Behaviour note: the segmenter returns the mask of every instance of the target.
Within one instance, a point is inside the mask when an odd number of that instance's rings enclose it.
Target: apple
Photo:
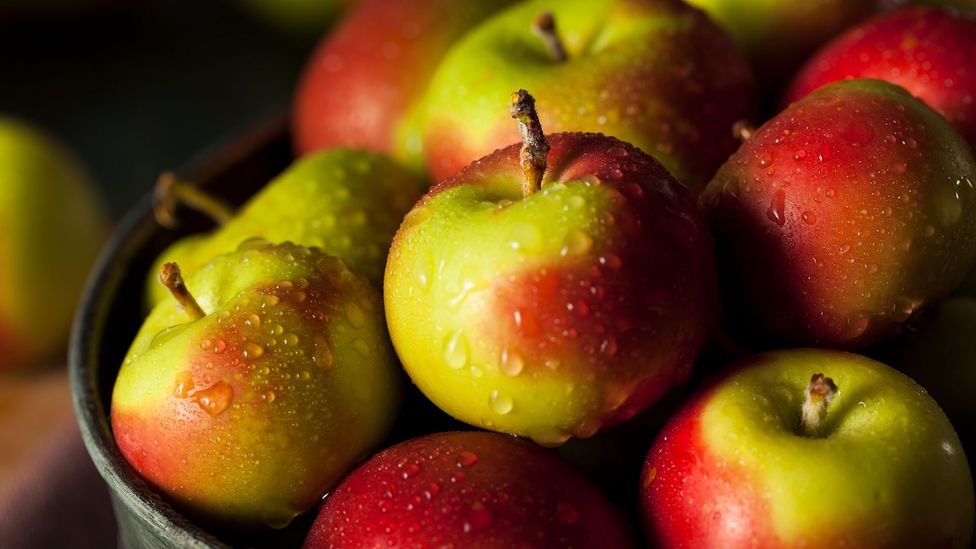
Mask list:
[[[786,83],[799,64],[824,43],[856,23],[875,13],[880,2],[873,0],[687,0],[690,4],[702,9],[730,34],[751,62],[767,93]]]
[[[424,150],[431,176],[438,181],[450,176],[470,163],[514,141],[504,111],[506,94],[521,87],[532,90],[539,102],[541,119],[548,132],[598,132],[625,140],[660,161],[675,178],[698,192],[737,145],[730,130],[735,122],[754,115],[755,87],[749,68],[728,37],[697,10],[677,0],[621,0],[598,2],[587,0],[532,0],[515,5],[473,29],[450,50],[433,77],[421,108],[424,131]]]
[[[786,96],[787,101],[796,101],[826,83],[853,78],[878,78],[900,85],[945,117],[971,145],[976,146],[976,70],[970,69],[970,62],[976,55],[976,16],[966,16],[954,11],[923,7],[906,7],[858,25],[830,43],[808,60],[795,78]]]
[[[551,452],[512,437],[485,432],[452,432],[427,435],[404,442],[377,454],[349,475],[326,499],[304,545],[306,549],[380,547],[594,547],[615,548],[632,547],[629,537],[615,510],[608,505],[597,489]]]
[[[970,547],[974,515],[973,481],[958,437],[937,404],[913,381],[892,368],[866,358],[837,351],[802,349],[755,355],[737,364],[728,373],[699,392],[665,427],[648,455],[640,485],[645,524],[650,543],[663,547]]]
[[[298,83],[293,110],[293,136],[296,150],[301,156],[320,149],[336,147],[363,148],[392,154],[405,162],[420,163],[419,129],[410,112],[422,95],[435,68],[449,47],[470,27],[513,0],[360,0],[357,6],[348,12],[340,25],[325,37],[310,57]]]
[[[69,151],[52,137],[24,122],[0,115],[0,372],[52,359],[63,363],[63,358],[56,358],[66,341],[77,302],[92,263],[109,229],[107,211],[85,166]]]
[[[116,445],[131,466],[149,484],[184,513],[206,525],[229,532],[286,526],[295,516],[313,507],[347,470],[387,436],[397,413],[401,377],[383,322],[380,297],[364,277],[349,270],[343,261],[314,248],[249,240],[236,252],[220,256],[184,280],[175,264],[165,264],[160,276],[175,298],[157,305],[141,327],[118,374],[112,396],[111,419]]]
[[[686,379],[716,320],[718,309],[712,240],[688,189],[673,179],[657,161],[627,143],[602,135],[573,133],[544,136],[530,96],[524,90],[514,95],[513,114],[519,120],[526,142],[495,152],[433,188],[406,216],[391,248],[383,287],[387,319],[395,349],[414,383],[439,407],[456,418],[478,427],[530,437],[545,445],[559,445],[571,436],[589,437],[605,426],[630,418]]]
[[[762,126],[721,168],[700,199],[716,235],[730,320],[739,331],[766,334],[788,341],[856,349],[891,335],[917,310],[944,298],[960,283],[976,259],[976,161],[966,141],[935,112],[897,86],[880,80],[846,80],[821,87]],[[760,330],[745,328],[754,323]]]

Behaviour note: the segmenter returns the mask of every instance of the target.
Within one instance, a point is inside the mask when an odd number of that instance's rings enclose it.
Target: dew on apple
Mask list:
[[[444,360],[447,366],[453,369],[458,370],[463,368],[468,364],[469,358],[469,352],[467,340],[462,331],[458,330],[449,335],[444,344]]]

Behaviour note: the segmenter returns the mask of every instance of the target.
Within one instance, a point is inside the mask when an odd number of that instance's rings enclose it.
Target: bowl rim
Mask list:
[[[164,533],[174,546],[195,548],[230,547],[225,543],[190,521],[172,507],[137,474],[120,452],[113,436],[106,404],[99,396],[98,379],[98,356],[104,334],[109,333],[102,324],[107,314],[106,304],[117,298],[117,291],[123,279],[128,275],[124,270],[128,258],[147,241],[149,235],[160,229],[152,214],[152,194],[151,190],[126,212],[97,259],[86,283],[72,326],[68,350],[68,373],[73,405],[84,444],[99,473],[106,482],[116,502],[116,516],[119,504],[142,520],[149,522],[155,533]],[[188,162],[178,173],[190,173],[198,184],[205,187],[219,174],[275,140],[287,135],[288,120],[286,115],[279,114],[261,123],[244,126],[251,131],[229,134],[239,136],[218,140],[218,146],[209,147]]]

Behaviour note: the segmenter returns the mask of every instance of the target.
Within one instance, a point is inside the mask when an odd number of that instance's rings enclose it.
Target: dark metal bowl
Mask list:
[[[153,219],[150,196],[146,196],[126,215],[99,259],[89,281],[76,317],[69,350],[69,370],[74,404],[83,439],[98,470],[109,486],[119,526],[119,545],[130,548],[219,547],[242,544],[253,546],[298,546],[304,538],[310,517],[300,518],[288,529],[242,539],[220,538],[190,522],[158,496],[130,467],[115,444],[109,421],[111,394],[117,372],[144,316],[143,305],[144,281],[154,259],[168,244],[187,234],[207,229],[210,223],[203,217],[189,212],[181,212],[181,228],[176,231],[162,229]],[[286,167],[292,159],[286,121],[282,118],[265,124],[222,147],[201,156],[184,174],[233,203],[240,203]]]

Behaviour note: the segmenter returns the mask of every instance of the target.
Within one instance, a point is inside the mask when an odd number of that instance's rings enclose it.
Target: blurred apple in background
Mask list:
[[[976,146],[976,70],[971,63],[976,57],[976,17],[963,15],[955,11],[921,7],[908,7],[870,20],[849,30],[811,57],[795,77],[786,96],[786,102],[795,102],[826,83],[853,78],[876,78],[898,84],[945,117],[970,144]]]
[[[49,136],[23,122],[0,116],[0,371],[26,364],[49,359],[61,361],[56,356],[65,343],[78,299],[90,267],[108,230],[108,222],[104,208],[85,167],[67,150]]]
[[[704,10],[729,33],[750,60],[760,80],[764,85],[774,88],[786,81],[804,58],[828,40],[877,10],[877,0],[688,0],[689,3]],[[776,90],[764,89],[767,95]]]
[[[470,27],[513,0],[362,0],[332,33],[326,36],[308,61],[296,90],[293,114],[293,130],[296,150],[300,154],[337,146],[364,148],[392,154],[419,165],[419,130],[410,112],[425,89],[432,73],[449,47]]]
[[[282,30],[302,36],[313,36],[322,32],[346,9],[355,4],[359,0],[237,0],[240,4],[258,19],[265,21]]]

